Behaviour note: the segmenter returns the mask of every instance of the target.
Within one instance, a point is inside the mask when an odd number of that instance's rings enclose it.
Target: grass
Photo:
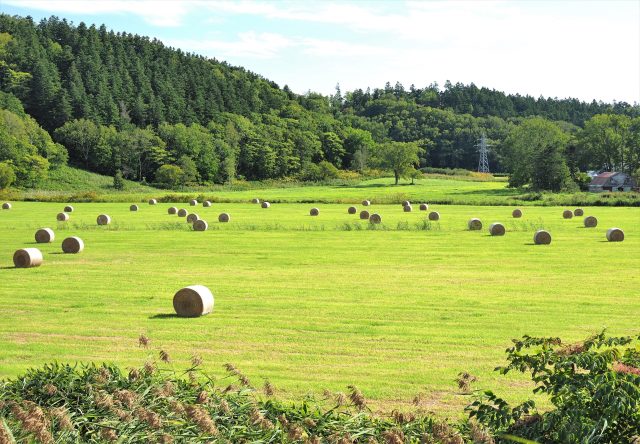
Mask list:
[[[639,294],[640,208],[586,207],[585,215],[598,216],[598,228],[582,229],[580,218],[562,220],[562,207],[523,207],[523,219],[511,219],[511,208],[431,205],[442,216],[439,222],[425,223],[425,212],[404,213],[399,205],[373,205],[369,210],[381,213],[384,223],[373,230],[339,204],[319,205],[320,217],[309,217],[310,204],[275,204],[267,211],[249,203],[216,203],[210,208],[193,209],[211,225],[207,232],[192,232],[183,220],[167,214],[168,203],[142,207],[134,213],[124,203],[77,203],[68,223],[56,223],[55,216],[64,206],[58,203],[15,202],[11,211],[0,211],[0,377],[12,377],[44,362],[107,361],[123,366],[138,366],[149,353],[136,346],[139,334],[150,336],[153,345],[168,350],[177,366],[185,368],[192,354],[203,355],[205,370],[222,376],[224,363],[231,362],[254,380],[269,379],[277,388],[280,399],[292,399],[308,392],[345,391],[348,384],[355,384],[382,410],[405,406],[420,392],[429,408],[447,413],[457,412],[470,398],[458,393],[453,379],[463,370],[480,377],[476,387],[492,388],[514,401],[528,398],[531,387],[522,376],[500,377],[491,370],[504,361],[503,351],[512,339],[525,334],[559,336],[576,341],[605,326],[614,334],[638,333]],[[175,318],[170,300],[179,288],[194,284],[208,285],[216,297],[214,314],[196,319]],[[44,252],[45,264],[35,269],[13,269],[10,257],[17,248],[38,246]],[[86,250],[78,255],[60,255],[62,238],[74,235],[83,238]],[[34,245],[34,230],[46,226],[55,229],[56,241],[49,245]],[[532,246],[533,232],[540,227],[549,230],[554,238],[550,246]],[[613,225],[625,229],[626,239],[621,243],[607,243],[604,232]],[[504,223],[508,233],[502,238],[487,236],[487,226],[496,220]],[[466,221],[478,216],[486,226],[480,233],[466,230]],[[112,226],[98,228],[94,219],[103,212],[113,218]],[[218,213],[229,212],[233,220],[225,225],[216,221]],[[360,198],[376,196],[361,190]]]
[[[69,167],[63,167],[50,173],[50,179],[36,190],[17,190],[0,192],[0,199],[57,202],[145,202],[152,197],[168,202],[173,201],[186,202],[195,196],[200,201],[207,199],[216,202],[247,202],[256,197],[276,203],[359,203],[364,197],[378,204],[397,203],[407,200],[440,204],[471,205],[524,205],[547,206],[565,205],[576,206],[588,205],[607,206],[640,206],[640,193],[537,193],[508,187],[504,177],[480,180],[475,176],[451,176],[439,174],[430,174],[412,184],[403,182],[394,187],[392,178],[383,178],[354,181],[338,180],[330,184],[320,184],[283,181],[251,182],[238,181],[231,185],[220,185],[193,188],[180,191],[161,190],[125,180],[125,190],[114,191],[112,178]]]

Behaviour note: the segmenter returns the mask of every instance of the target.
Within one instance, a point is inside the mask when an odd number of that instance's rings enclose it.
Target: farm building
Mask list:
[[[631,191],[636,185],[632,177],[626,173],[618,172],[603,172],[593,178],[589,186],[589,191],[593,192],[612,191]]]

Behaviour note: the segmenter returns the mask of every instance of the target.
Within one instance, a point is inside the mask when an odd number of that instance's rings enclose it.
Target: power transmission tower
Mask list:
[[[486,138],[485,134],[483,133],[478,144],[474,145],[479,148],[479,157],[478,172],[489,173],[488,151],[489,145]]]

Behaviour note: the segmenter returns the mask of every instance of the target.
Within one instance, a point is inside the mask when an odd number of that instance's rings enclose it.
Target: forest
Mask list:
[[[391,171],[397,179],[414,176],[423,168],[477,168],[476,144],[483,133],[490,140],[490,171],[509,173],[511,186],[554,191],[578,189],[588,183],[587,170],[621,170],[640,176],[640,105],[621,102],[609,103],[514,95],[478,86],[447,82],[441,87],[434,83],[422,88],[388,83],[382,88],[341,92],[339,86],[331,97],[309,91],[301,95],[245,69],[166,46],[160,40],[81,23],[77,25],[53,16],[36,24],[30,17],[0,16],[0,186],[36,187],[50,169],[67,163],[87,170],[170,188],[245,180],[290,179],[312,181],[357,177],[373,168]]]

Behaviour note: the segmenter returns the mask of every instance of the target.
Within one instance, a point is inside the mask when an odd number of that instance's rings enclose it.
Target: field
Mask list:
[[[183,218],[167,215],[168,202],[150,206],[145,203],[134,213],[126,203],[77,203],[68,223],[56,223],[55,216],[65,206],[58,203],[14,202],[11,211],[0,211],[0,377],[14,376],[43,362],[107,361],[137,367],[161,348],[170,353],[175,368],[186,368],[192,354],[202,355],[205,368],[217,377],[224,377],[223,363],[232,362],[260,386],[266,378],[277,388],[280,399],[294,399],[308,392],[345,391],[348,384],[355,384],[382,410],[407,406],[416,394],[423,392],[427,409],[454,414],[470,399],[459,394],[453,379],[463,370],[480,377],[475,387],[492,388],[515,401],[527,397],[531,387],[519,376],[500,377],[491,370],[503,363],[504,351],[512,339],[524,334],[559,336],[576,341],[604,327],[617,334],[640,333],[637,319],[640,312],[640,208],[589,207],[584,214],[598,216],[598,228],[583,229],[580,218],[562,220],[562,207],[523,207],[523,219],[511,219],[511,207],[432,205],[429,210],[440,211],[441,221],[428,223],[425,212],[404,213],[398,204],[374,204],[370,209],[382,215],[383,224],[374,228],[346,212],[347,204],[274,204],[268,210],[249,203],[215,203],[211,208],[180,206],[192,210],[210,223],[208,232],[193,232]],[[190,284],[206,284],[216,296],[214,314],[195,319],[173,317],[172,298],[176,290]],[[36,246],[44,252],[45,264],[35,269],[13,269],[11,257],[16,249]],[[85,240],[85,251],[78,255],[61,255],[61,240],[74,234]],[[53,244],[35,245],[33,234],[40,227],[52,227],[57,235]],[[554,239],[550,246],[532,245],[533,232],[541,227],[550,231]],[[615,226],[625,229],[626,237],[623,243],[606,242],[606,229]],[[508,228],[505,237],[489,237],[486,227],[499,220]],[[359,194],[364,197],[397,195],[396,189],[374,187]],[[466,231],[466,220],[479,216],[486,226],[481,232]],[[153,350],[138,348],[136,340],[141,333],[151,338]],[[98,227],[94,219],[103,212],[114,219],[109,227]],[[231,223],[217,223],[218,213],[231,213]],[[321,208],[319,217],[308,216],[311,206]],[[238,201],[248,198],[250,192],[239,192]]]

